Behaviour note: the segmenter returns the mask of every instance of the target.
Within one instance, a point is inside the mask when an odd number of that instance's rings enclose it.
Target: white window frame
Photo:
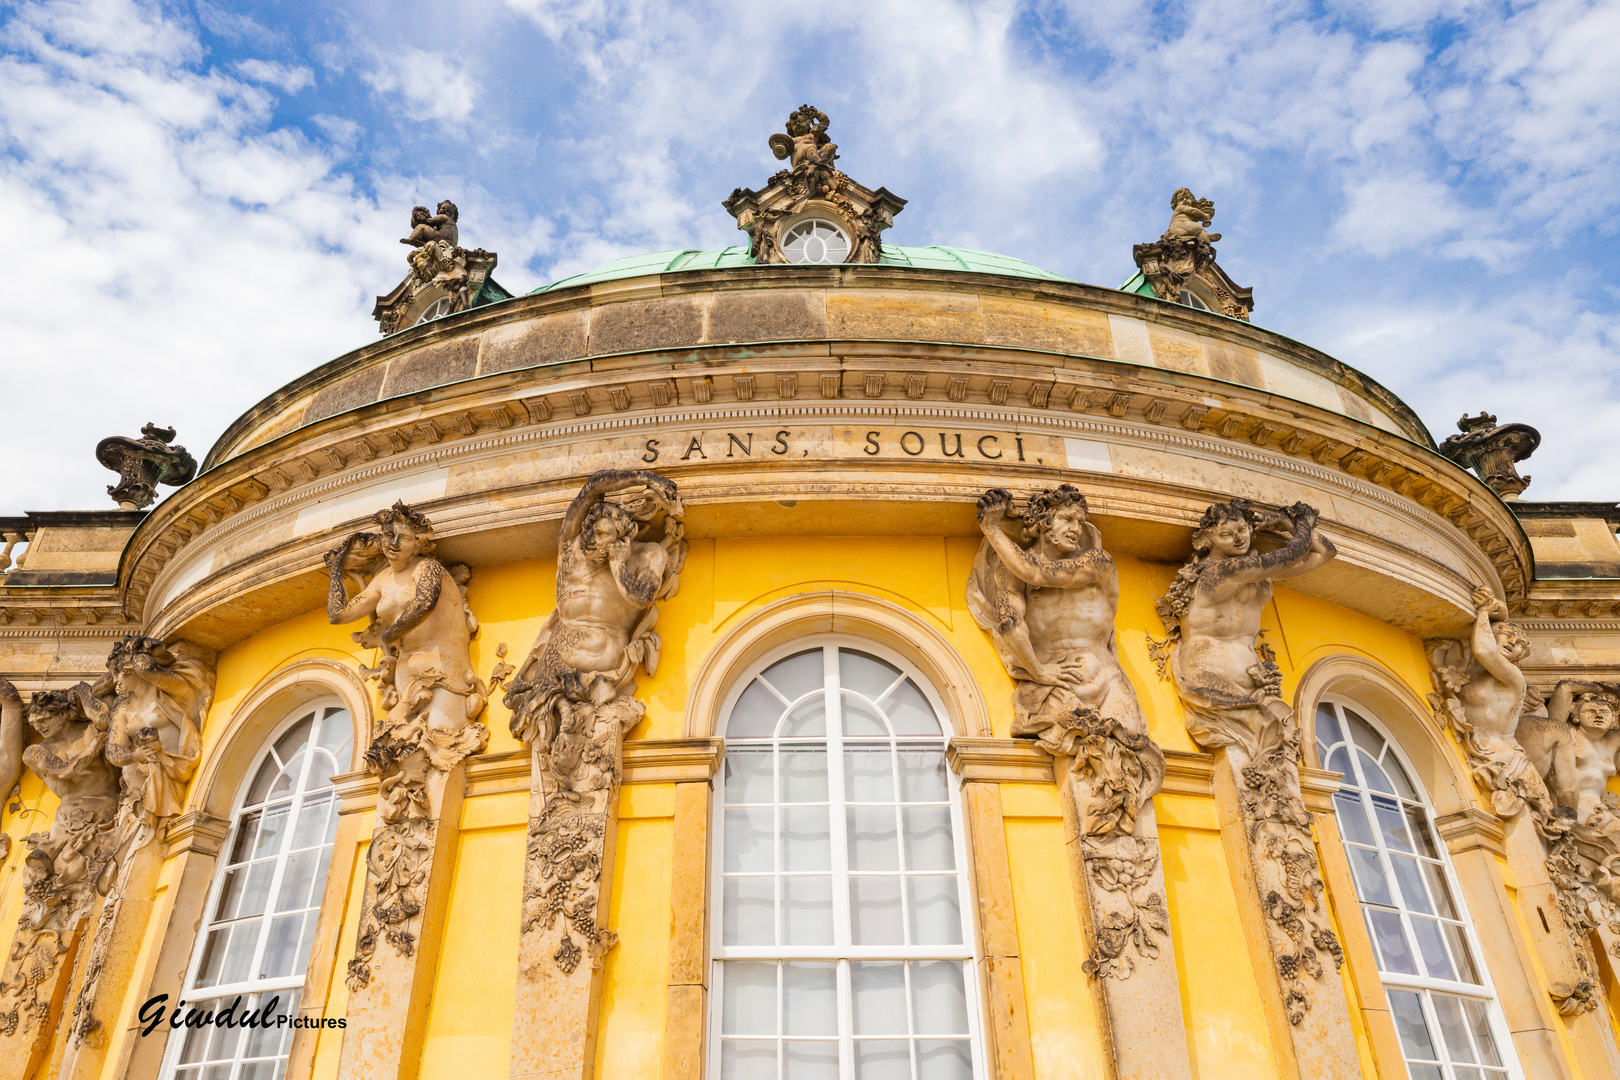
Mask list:
[[[1347,696],[1331,693],[1322,695],[1317,706],[1331,705],[1355,711],[1383,740],[1418,797],[1440,857],[1441,872],[1459,910],[1461,929],[1482,983],[1477,984],[1385,971],[1380,964],[1375,968],[1388,1004],[1388,990],[1417,991],[1431,1039],[1444,1048],[1448,1062],[1440,1067],[1447,1080],[1452,1080],[1450,1054],[1431,999],[1423,990],[1484,1002],[1491,1033],[1510,1080],[1523,1080],[1524,1075],[1467,902],[1456,875],[1450,851],[1436,824],[1435,810],[1425,785],[1399,742],[1372,708]],[[1383,841],[1379,841],[1379,863],[1394,897],[1399,897],[1397,910],[1409,944],[1417,941],[1410,924],[1410,910],[1393,873],[1388,869]],[[1376,964],[1380,957],[1378,944],[1367,924],[1352,872],[1352,899],[1369,939]],[[1367,803],[1374,791],[1357,783],[1355,774],[1346,774],[1340,788],[1354,791]],[[1351,736],[1346,717],[1337,716],[1349,747],[1360,749]],[[1360,770],[1359,761],[1353,751],[1350,756],[1353,768]],[[1403,1069],[1406,1064],[1406,1050],[1400,1043]],[[1369,816],[1368,825],[1376,830],[1376,820]],[[1313,743],[1317,724],[1313,716]],[[1328,767],[1324,755],[1320,766]],[[1320,756],[1320,746],[1312,748]]]
[[[706,1077],[719,1079],[724,961],[837,961],[840,1077],[854,1076],[854,1029],[844,1024],[854,1011],[849,961],[870,960],[902,961],[957,960],[963,964],[973,1076],[986,1076],[984,999],[977,974],[982,953],[976,915],[978,906],[963,813],[960,778],[947,767],[947,785],[962,922],[961,946],[863,946],[835,943],[851,934],[847,837],[834,833],[831,846],[835,945],[726,946],[723,942],[724,925],[723,896],[725,796],[723,774],[716,785],[712,814],[710,848],[710,893],[716,905],[709,921],[709,961],[711,974]],[[818,647],[823,651],[823,691],[827,699],[828,796],[844,806],[842,695],[837,650],[847,648],[873,655],[898,668],[921,691],[941,725],[940,749],[943,753],[953,734],[950,716],[932,682],[911,663],[879,643],[853,635],[825,634],[802,637],[764,653],[745,669],[727,690],[714,729],[722,736],[739,699],[758,675],[780,660]],[[772,735],[769,739],[738,740],[738,746],[774,746],[780,742],[810,741],[808,737]],[[908,966],[906,1003],[911,1030],[915,1029]],[[890,747],[902,749],[904,737],[890,736]],[[782,806],[780,790],[772,788],[776,806]],[[902,892],[902,919],[910,920]],[[910,1040],[926,1040],[926,1036],[911,1035]]]
[[[200,988],[194,986],[221,893],[225,885],[231,850],[238,835],[244,802],[254,782],[276,743],[302,720],[317,715],[322,721],[333,712],[349,713],[348,705],[335,696],[323,695],[298,705],[269,733],[245,774],[232,803],[228,830],[217,859],[196,936],[177,1001],[185,1001],[187,1009],[195,1002],[228,1001],[240,996],[247,1001],[255,996],[302,989],[308,968],[281,977],[249,980]],[[183,1065],[179,1060],[189,1029],[184,1027],[170,1031],[159,1077],[170,1080]],[[267,889],[267,906],[278,898],[289,859],[289,851],[281,851]],[[295,833],[297,805],[309,791],[303,789],[313,757],[307,755],[286,827],[288,842]],[[271,934],[261,933],[248,971],[258,970]],[[236,1060],[231,1063],[231,1078],[238,1078],[244,1070],[239,1045]],[[317,891],[324,891],[324,882],[314,885]],[[338,762],[341,771],[351,762]],[[251,1032],[244,1031],[240,1037],[244,1041]],[[326,873],[333,871],[329,861]]]
[[[854,244],[847,230],[838,223],[826,217],[811,215],[795,221],[782,232],[780,244],[784,257],[789,264],[808,266],[833,266],[847,264],[850,255],[854,252]],[[832,259],[797,261],[788,256],[787,251],[793,235],[801,229],[818,225],[824,226],[834,231],[844,244],[844,253],[842,258]]]

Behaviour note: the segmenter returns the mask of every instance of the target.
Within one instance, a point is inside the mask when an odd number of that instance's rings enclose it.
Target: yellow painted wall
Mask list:
[[[703,539],[693,542],[677,595],[661,605],[662,656],[657,675],[639,680],[648,713],[631,738],[680,738],[692,677],[718,641],[757,608],[785,596],[818,589],[854,590],[891,601],[927,620],[956,648],[976,677],[996,735],[1010,732],[1012,682],[965,607],[965,584],[977,544],[972,538],[816,538]],[[509,1051],[527,796],[505,792],[468,798],[422,1062],[422,1080],[504,1074]],[[1210,798],[1168,794],[1156,800],[1172,928],[1195,1071],[1203,1080],[1260,1080],[1277,1073]],[[1004,784],[1005,829],[1035,1063],[1040,1078],[1104,1077],[1103,1055],[1081,962],[1086,955],[1064,850],[1062,820],[1053,788],[1025,784]],[[661,1073],[672,897],[673,785],[626,785],[621,802],[609,920],[621,943],[606,959],[597,1065],[601,1077],[657,1077]],[[1350,651],[1382,665],[1420,696],[1429,688],[1421,641],[1374,620],[1298,593],[1280,589],[1264,620],[1290,695],[1304,670],[1321,657]],[[204,729],[205,754],[213,754],[231,715],[265,678],[294,659],[316,655],[373,662],[348,639],[355,626],[330,627],[320,611],[258,633],[221,654],[216,699]],[[1120,660],[1142,700],[1153,737],[1168,749],[1192,750],[1171,685],[1160,679],[1148,657],[1148,638],[1165,634],[1154,607],[1177,567],[1119,556],[1121,596],[1117,625]],[[478,569],[468,598],[483,627],[473,646],[474,667],[487,675],[502,641],[519,664],[554,602],[555,560],[534,559]],[[326,1015],[341,1015],[347,1002],[342,975],[352,951],[364,870],[364,843],[349,866],[350,888]],[[520,749],[507,728],[509,714],[497,696],[487,713],[491,753]],[[12,836],[42,825],[51,808],[31,776],[23,786],[24,803],[42,811],[27,822],[7,821]],[[0,876],[0,918],[16,919],[16,845]],[[335,1078],[341,1031],[319,1036],[315,1076]],[[127,1014],[148,990],[131,986],[124,1005]]]

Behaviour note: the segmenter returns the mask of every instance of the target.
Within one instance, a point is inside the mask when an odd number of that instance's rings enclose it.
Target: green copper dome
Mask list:
[[[742,267],[752,265],[745,246],[734,245],[721,249],[702,251],[693,249],[671,250],[629,256],[611,261],[586,272],[570,276],[533,290],[537,293],[625,278],[674,272]],[[907,247],[884,243],[880,265],[985,273],[1027,278],[1060,281],[1073,280],[1012,257],[946,246]]]

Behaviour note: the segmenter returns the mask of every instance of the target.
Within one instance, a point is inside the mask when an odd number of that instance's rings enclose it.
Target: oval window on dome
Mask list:
[[[809,264],[831,264],[845,262],[850,252],[850,243],[845,233],[832,223],[821,219],[809,219],[793,225],[785,235],[782,244],[782,249],[787,260],[792,263]]]

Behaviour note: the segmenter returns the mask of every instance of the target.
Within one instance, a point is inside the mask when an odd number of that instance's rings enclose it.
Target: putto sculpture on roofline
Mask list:
[[[148,423],[141,430],[142,438],[136,439],[120,436],[107,437],[97,445],[95,453],[98,462],[119,474],[119,483],[108,487],[108,494],[125,510],[144,509],[155,501],[157,485],[180,486],[195,478],[197,463],[183,446],[172,445],[177,429],[164,428]]]
[[[476,302],[497,263],[497,255],[482,249],[465,249],[459,245],[459,211],[455,203],[443,199],[433,214],[424,206],[413,207],[410,234],[399,242],[414,248],[407,256],[409,273],[388,295],[378,297],[373,315],[385,335],[434,318],[466,310]]]
[[[775,157],[789,161],[789,167],[774,174],[760,192],[738,187],[722,203],[749,237],[749,257],[756,263],[878,263],[882,253],[881,235],[907,202],[882,187],[873,192],[836,168],[837,147],[827,134],[828,115],[809,105],[802,105],[789,116],[785,133],[773,134],[768,141]]]
[[[1172,217],[1168,227],[1157,242],[1133,246],[1133,258],[1158,298],[1210,310],[1247,321],[1253,309],[1253,289],[1236,285],[1216,262],[1214,242],[1221,239],[1221,234],[1206,231],[1216,211],[1212,200],[1196,198],[1188,188],[1179,188],[1171,196]]]
[[[1537,429],[1522,423],[1498,425],[1495,416],[1482,411],[1478,416],[1464,415],[1457,423],[1459,433],[1448,436],[1439,446],[1440,453],[1477,475],[1505,501],[1515,501],[1533,478],[1518,474],[1516,464],[1527,459],[1540,444],[1541,436]]]

